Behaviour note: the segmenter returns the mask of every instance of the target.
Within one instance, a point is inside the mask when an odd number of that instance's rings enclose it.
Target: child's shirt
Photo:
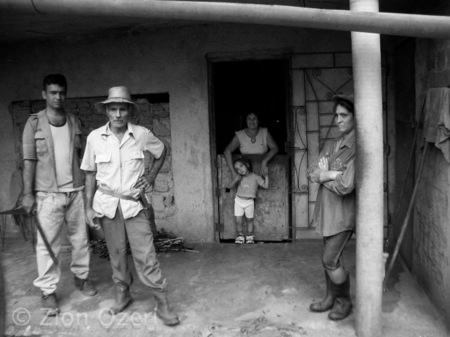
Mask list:
[[[245,198],[256,198],[257,190],[258,190],[258,186],[263,186],[265,181],[262,177],[252,172],[251,172],[244,176],[243,176],[239,183],[237,191],[237,196]]]

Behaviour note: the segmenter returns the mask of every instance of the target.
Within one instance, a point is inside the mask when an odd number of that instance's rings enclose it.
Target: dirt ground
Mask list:
[[[92,298],[85,296],[73,286],[73,278],[69,270],[70,252],[62,253],[62,277],[57,291],[61,312],[59,316],[48,319],[40,308],[40,291],[31,284],[37,275],[35,257],[30,243],[19,239],[8,239],[2,255],[6,286],[7,313],[6,320],[6,336],[148,336],[227,337],[242,336],[293,337],[302,336],[319,337],[355,336],[355,318],[353,314],[343,321],[335,322],[329,320],[326,313],[317,314],[309,311],[308,306],[314,300],[320,300],[324,292],[323,272],[320,263],[321,241],[313,241],[247,245],[237,246],[233,244],[189,244],[196,252],[160,253],[159,258],[163,271],[169,282],[169,299],[172,306],[178,313],[182,323],[176,327],[166,327],[154,316],[155,301],[136,276],[131,292],[135,302],[124,312],[112,318],[106,311],[114,297],[114,291],[109,260],[92,254],[90,279],[96,284],[99,294]],[[389,337],[441,337],[450,336],[441,317],[408,271],[399,264],[393,272],[388,291],[383,296],[383,320],[382,335]],[[355,267],[355,244],[352,240],[344,255],[344,264],[349,271],[354,285]]]

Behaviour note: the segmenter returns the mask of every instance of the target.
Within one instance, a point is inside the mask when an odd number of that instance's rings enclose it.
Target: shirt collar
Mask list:
[[[340,148],[344,147],[345,146],[349,148],[350,148],[354,145],[356,136],[356,131],[354,130],[352,130],[350,135],[344,140],[342,142],[340,146]]]
[[[103,126],[102,131],[102,136],[107,136],[112,135],[112,130],[111,132],[109,125],[111,124],[108,122]],[[131,135],[129,136],[134,136],[134,133],[133,126],[129,121],[127,124],[127,134]]]

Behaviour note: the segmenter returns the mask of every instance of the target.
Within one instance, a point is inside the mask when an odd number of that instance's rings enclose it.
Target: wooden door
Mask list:
[[[289,181],[288,168],[289,170],[288,157],[285,155],[278,155],[269,163],[269,189],[265,189],[259,188],[255,204],[255,214],[254,218],[255,238],[256,241],[281,241],[290,239],[289,218]],[[217,159],[218,165],[219,206],[220,216],[220,239],[233,239],[236,237],[234,216],[234,200],[236,192],[236,188],[228,189],[221,187],[228,183],[231,179],[231,174],[227,166],[226,161],[223,155],[218,155]],[[261,156],[246,156],[252,163],[253,171],[257,173],[260,169]]]

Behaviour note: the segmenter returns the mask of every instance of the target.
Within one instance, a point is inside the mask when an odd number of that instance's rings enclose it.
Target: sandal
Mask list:
[[[245,243],[245,239],[243,235],[241,234],[240,234],[236,237],[235,242],[237,244],[243,244]]]
[[[246,237],[246,243],[249,244],[254,244],[254,237],[253,235],[249,235],[247,236]]]

